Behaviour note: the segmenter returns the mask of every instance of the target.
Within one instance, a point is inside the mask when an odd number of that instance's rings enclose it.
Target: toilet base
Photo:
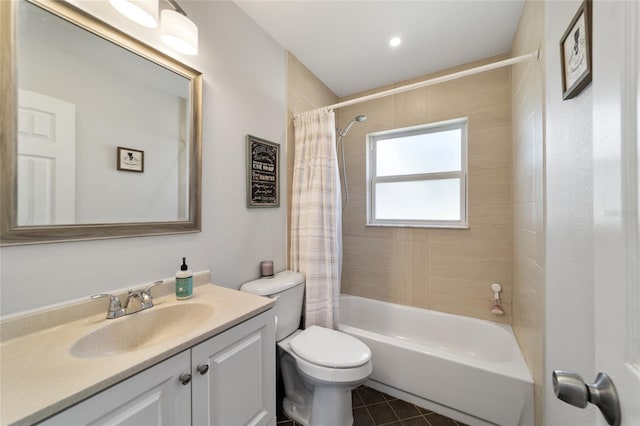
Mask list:
[[[359,367],[341,369],[337,368],[321,367],[314,364],[309,369],[309,363],[296,355],[290,346],[290,342],[301,330],[278,342],[278,352],[285,393],[283,401],[283,409],[288,418],[304,426],[349,426],[353,425],[352,400],[351,391],[366,381],[372,373],[371,361]]]
[[[308,426],[309,424],[311,409],[310,405],[302,405],[294,403],[293,401],[286,397],[283,400],[283,410],[287,417],[295,422],[304,426]]]
[[[292,420],[305,426],[349,426],[353,424],[351,390],[340,387],[323,386],[315,388],[313,394],[313,401],[311,404],[305,403],[297,403],[286,396],[283,401],[283,408],[286,415]]]

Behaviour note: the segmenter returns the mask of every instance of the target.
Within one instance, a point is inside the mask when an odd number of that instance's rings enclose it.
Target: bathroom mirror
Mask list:
[[[202,77],[199,72],[140,42],[65,2],[53,0],[0,1],[1,93],[1,181],[0,245],[10,245],[176,233],[199,232],[201,201],[201,103]]]

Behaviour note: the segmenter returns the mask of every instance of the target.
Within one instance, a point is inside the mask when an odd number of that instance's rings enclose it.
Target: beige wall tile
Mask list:
[[[513,327],[534,380],[535,425],[542,425],[544,421],[544,341],[542,337],[544,330],[544,245],[544,184],[543,143],[544,65],[542,59],[512,66],[513,150],[514,253],[513,292]],[[514,40],[512,51],[513,56],[530,52],[544,45],[544,3],[528,0],[525,4]]]
[[[482,300],[487,303],[493,302],[493,293],[490,288],[491,284],[495,281],[487,280],[480,280],[443,277],[435,275],[431,275],[430,280],[429,287],[432,292],[442,294],[453,293],[474,299]],[[505,303],[510,304],[512,299],[511,286],[505,286],[501,294],[501,300]]]
[[[507,225],[512,223],[513,219],[512,207],[511,204],[499,204],[495,205],[482,205],[470,207],[470,213],[469,224],[472,228],[479,225]]]
[[[472,127],[479,122],[470,118],[469,123],[468,146],[468,162],[469,170],[473,171],[481,169],[504,168],[511,168],[512,163],[511,142],[512,138],[510,125],[498,125],[490,127],[478,128]]]

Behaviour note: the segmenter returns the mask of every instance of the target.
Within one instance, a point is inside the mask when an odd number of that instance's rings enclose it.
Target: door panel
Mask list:
[[[639,203],[639,157],[638,128],[640,108],[640,29],[640,5],[636,2],[594,1],[593,31],[594,149],[594,250],[595,310],[596,370],[607,373],[613,381],[620,399],[622,414],[622,425],[633,426],[640,424],[640,297],[639,274],[640,266]],[[601,416],[597,416],[599,424],[606,424]]]
[[[59,224],[73,224],[75,220],[75,174],[76,166],[75,105],[67,102],[34,92],[19,89],[18,133],[18,226],[25,226]]]

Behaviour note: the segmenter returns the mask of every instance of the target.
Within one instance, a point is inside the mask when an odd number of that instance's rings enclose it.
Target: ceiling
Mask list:
[[[432,0],[410,1],[389,0],[381,1],[353,0],[349,1],[307,0],[235,0],[236,4],[270,35],[304,64],[338,96],[346,96],[488,57],[509,52],[522,9],[525,0]],[[402,44],[395,48],[389,47],[389,40],[395,36],[402,37]]]

